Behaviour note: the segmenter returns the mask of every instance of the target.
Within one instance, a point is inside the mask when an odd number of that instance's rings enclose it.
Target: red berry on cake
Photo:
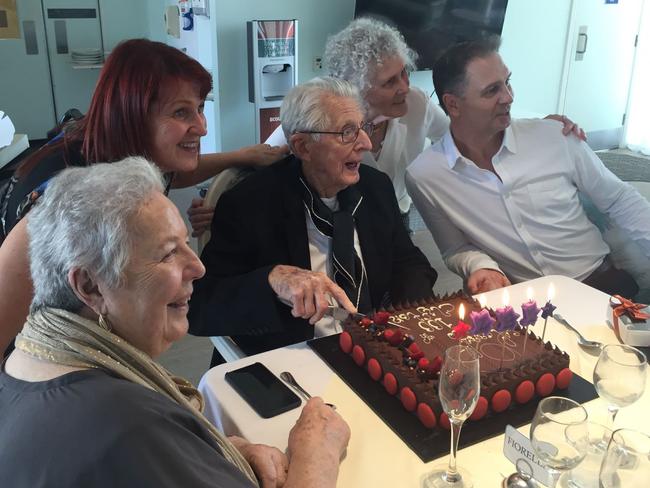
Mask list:
[[[417,367],[421,369],[426,369],[427,367],[430,363],[428,359],[423,357],[418,360],[418,362]]]
[[[420,350],[420,347],[416,344],[418,343],[413,343],[407,348],[409,352],[410,358],[416,361],[418,361],[424,357],[424,353]]]
[[[394,329],[390,329],[385,331],[384,336],[388,342],[390,344],[393,346],[397,346],[402,342],[404,335],[400,330]],[[390,331],[392,331],[392,334],[388,335],[386,334]]]
[[[373,322],[370,318],[366,317],[360,318],[359,325],[364,328],[368,328]]]
[[[391,315],[389,312],[383,311],[379,311],[374,314],[374,322],[379,325],[386,325],[388,322]]]

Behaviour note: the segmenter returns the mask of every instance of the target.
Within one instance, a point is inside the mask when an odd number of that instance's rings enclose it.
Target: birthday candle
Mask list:
[[[549,286],[547,294],[548,301],[542,308],[542,312],[541,316],[545,319],[543,330],[542,338],[542,342],[544,342],[548,318],[549,316],[553,316],[553,313],[556,308],[551,302],[554,296],[555,290],[553,283],[552,282]]]
[[[453,334],[455,339],[460,340],[467,336],[470,330],[470,326],[463,321],[464,315],[465,313],[464,304],[461,303],[459,310],[459,319],[457,325],[453,329]]]
[[[516,327],[519,316],[508,303],[509,303],[509,295],[507,289],[504,289],[503,296],[503,302],[504,306],[502,308],[498,308],[495,312],[497,319],[496,330],[503,333],[512,330]],[[500,363],[499,370],[501,369],[505,352],[505,338],[502,333],[502,355]]]
[[[522,357],[524,356],[526,348],[527,343],[528,329],[530,325],[534,325],[537,319],[540,310],[537,306],[536,301],[532,300],[533,294],[533,289],[529,286],[527,290],[528,302],[522,303],[522,318],[520,321],[521,326],[525,327],[525,331],[524,335]]]

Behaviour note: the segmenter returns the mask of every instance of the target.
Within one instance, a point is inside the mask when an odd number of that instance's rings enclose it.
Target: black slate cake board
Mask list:
[[[450,447],[450,432],[441,428],[428,429],[423,426],[415,414],[406,411],[397,396],[391,396],[385,390],[381,382],[372,380],[365,369],[356,365],[350,355],[344,353],[339,346],[339,334],[308,341],[309,345],[338,375],[409,447],[424,463],[448,454]],[[535,397],[525,405],[517,405],[499,414],[492,414],[478,421],[468,421],[463,425],[458,448],[463,448],[504,433],[508,424],[518,427],[531,422],[540,398]],[[568,389],[560,391],[559,395],[570,398],[578,402],[583,403],[596,398],[597,394],[592,384],[574,373],[572,381]]]

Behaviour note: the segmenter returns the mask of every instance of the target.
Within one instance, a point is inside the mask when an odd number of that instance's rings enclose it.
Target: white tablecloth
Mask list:
[[[422,462],[308,346],[303,343],[249,357],[213,368],[204,375],[199,386],[206,399],[206,415],[228,435],[240,435],[252,441],[286,449],[288,433],[299,415],[299,408],[270,419],[261,419],[223,378],[226,372],[258,361],[264,364],[278,376],[283,370],[292,372],[300,384],[313,395],[318,395],[337,406],[337,410],[350,425],[352,434],[346,457],[341,464],[338,487],[419,487],[423,476],[431,470],[433,465],[448,462],[446,456],[426,464]],[[545,303],[548,284],[553,283],[556,289],[554,302],[558,312],[588,338],[609,343],[616,342],[615,336],[605,323],[608,317],[608,296],[577,281],[562,276],[550,276],[508,287],[510,302],[516,308],[527,299],[526,289],[532,287],[539,305]],[[497,436],[459,451],[458,464],[471,472],[477,487],[499,487],[504,476],[514,471],[514,466],[502,455],[504,435]],[[587,353],[577,346],[574,334],[549,318],[547,338],[570,354],[572,370],[591,382],[597,356]],[[650,432],[644,421],[650,406],[648,390],[636,404],[621,410],[616,420],[616,427],[629,427]],[[585,404],[592,420],[606,422],[606,405],[600,398]],[[502,290],[486,293],[489,307],[501,306]],[[540,336],[543,323],[541,318],[533,330]],[[518,429],[528,437],[530,427],[526,425]]]

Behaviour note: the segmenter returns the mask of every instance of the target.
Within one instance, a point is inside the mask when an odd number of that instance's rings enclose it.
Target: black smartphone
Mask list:
[[[300,406],[301,402],[300,398],[296,395],[277,377],[261,363],[257,362],[250,365],[225,373],[225,379],[262,418],[270,418]]]

